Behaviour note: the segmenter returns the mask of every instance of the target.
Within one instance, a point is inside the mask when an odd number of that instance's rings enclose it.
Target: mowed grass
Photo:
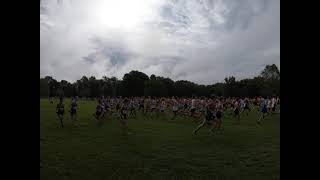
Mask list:
[[[44,180],[48,179],[57,180],[69,179],[81,180],[132,179],[136,180],[149,179],[234,179],[241,180],[255,179],[259,180],[264,179],[268,180],[279,179],[280,173],[280,115],[276,114],[266,118],[260,126],[255,123],[259,112],[253,111],[247,116],[242,117],[240,126],[235,124],[231,114],[226,113],[223,120],[223,131],[213,134],[208,131],[208,127],[201,129],[196,136],[191,133],[196,125],[190,118],[180,117],[174,120],[170,120],[172,113],[167,111],[166,116],[156,118],[139,114],[136,119],[129,119],[129,127],[131,134],[126,136],[122,134],[121,127],[118,119],[115,117],[105,120],[102,126],[98,126],[92,115],[95,111],[96,101],[79,101],[78,123],[71,123],[69,112],[65,114],[64,128],[61,128],[55,113],[55,107],[57,102],[50,104],[47,99],[40,99],[40,178]],[[65,100],[67,112],[70,106],[70,100]]]

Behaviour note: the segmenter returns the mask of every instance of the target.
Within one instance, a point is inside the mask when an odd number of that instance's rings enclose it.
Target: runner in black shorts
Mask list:
[[[164,113],[165,112],[166,104],[165,100],[163,97],[160,102],[160,107],[159,108],[161,113]]]
[[[94,116],[98,122],[98,125],[102,124],[101,123],[102,116],[103,112],[103,108],[101,104],[102,103],[100,99],[98,99],[98,103],[96,107],[96,114],[95,112]]]
[[[122,102],[122,107],[120,109],[120,122],[122,126],[123,130],[124,133],[127,134],[128,134],[128,126],[127,122],[128,118],[129,102],[129,100],[128,99],[124,99],[123,104]]]
[[[273,114],[274,113],[276,109],[276,105],[277,104],[273,105],[272,110]]]
[[[177,100],[173,97],[171,101],[172,105],[173,118],[172,116],[171,120],[175,119],[176,115],[177,117],[178,109],[178,104]]]
[[[240,123],[240,104],[237,99],[233,105],[234,105],[234,115],[236,122]]]
[[[216,118],[217,120],[216,125],[216,129],[220,130],[221,128],[222,123],[223,107],[222,103],[219,101],[217,102],[216,111]]]
[[[267,114],[268,110],[267,105],[268,101],[264,99],[261,101],[261,113],[262,113],[260,117],[257,122],[259,125],[261,121],[261,119],[264,119]]]
[[[152,102],[151,108],[151,112],[154,112],[154,114],[157,110],[157,103],[155,99],[153,99]]]
[[[64,108],[64,106],[63,99],[64,98],[60,97],[60,101],[57,105],[56,107],[56,111],[58,118],[60,121],[62,127],[64,127],[63,124]]]
[[[248,99],[245,99],[244,103],[245,103],[244,107],[243,112],[246,111],[246,115],[248,116],[248,115],[251,110],[249,106],[249,102]]]
[[[129,104],[130,112],[130,116],[134,117],[135,119],[136,115],[136,110],[135,99],[131,99]]]
[[[277,105],[276,100],[276,99],[274,96],[271,100],[271,104],[272,112],[275,113],[276,107],[276,103]]]
[[[186,102],[184,104],[184,110],[186,111],[188,108],[188,106]]]
[[[142,111],[145,109],[144,108],[144,96],[139,102],[139,111],[143,110]]]
[[[120,108],[120,103],[119,101],[116,105],[116,112],[119,112]]]
[[[77,105],[76,98],[72,98],[71,101],[71,109],[70,110],[71,120],[74,121],[76,120],[77,109]]]
[[[193,132],[195,135],[197,132],[197,131],[206,125],[211,126],[210,131],[211,132],[213,132],[213,129],[215,125],[215,117],[213,112],[214,110],[214,106],[213,104],[209,104],[207,108],[206,109],[206,115],[203,121]]]

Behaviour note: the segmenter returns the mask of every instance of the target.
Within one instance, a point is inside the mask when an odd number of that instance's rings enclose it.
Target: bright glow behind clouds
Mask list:
[[[145,21],[152,16],[152,1],[148,1],[136,0],[131,1],[125,0],[109,0],[105,1],[99,1],[93,4],[92,8],[93,16],[92,20],[96,20],[98,23],[107,28],[133,28],[137,26]]]
[[[209,84],[218,81],[223,81],[224,77],[231,75],[241,78],[251,77],[258,74],[266,64],[280,64],[280,13],[278,0],[179,0],[72,0],[43,0],[41,4],[40,21],[40,76],[50,75],[59,80],[63,79],[71,81],[78,79],[83,75],[101,77],[105,75],[122,78],[123,74],[133,70],[138,70],[146,73],[167,76],[175,80],[182,79],[190,80],[199,83]]]

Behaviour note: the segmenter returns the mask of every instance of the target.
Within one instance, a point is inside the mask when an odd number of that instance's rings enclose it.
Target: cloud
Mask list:
[[[99,0],[88,1],[84,0],[73,1],[69,0],[42,0],[40,11],[40,76],[50,75],[59,80],[64,79],[70,81],[75,81],[84,75],[100,77],[105,76],[115,76],[121,79],[124,74],[132,70],[139,70],[149,75],[154,74],[169,77],[175,80],[188,80],[203,84],[208,84],[224,80],[226,76],[234,76],[238,79],[252,77],[258,74],[268,64],[280,65],[280,4],[278,0],[245,0],[241,1],[233,0],[144,0],[129,1],[121,0],[117,1]]]

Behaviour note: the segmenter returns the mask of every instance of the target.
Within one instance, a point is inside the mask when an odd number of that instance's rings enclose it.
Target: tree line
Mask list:
[[[267,65],[261,73],[256,77],[249,79],[236,80],[233,76],[225,78],[223,82],[217,83],[210,85],[200,85],[189,81],[183,80],[174,81],[169,78],[153,75],[149,76],[142,72],[136,71],[132,71],[125,74],[121,80],[114,77],[107,77],[105,76],[101,79],[97,79],[93,76],[89,77],[84,76],[79,80],[73,83],[63,80],[59,82],[49,75],[40,79],[40,97],[58,97],[56,96],[70,97],[75,96],[91,98],[102,96],[122,96],[126,97],[139,96],[170,97],[175,96],[179,97],[202,96],[246,97],[267,96],[280,96],[280,72],[278,68],[275,64]]]

